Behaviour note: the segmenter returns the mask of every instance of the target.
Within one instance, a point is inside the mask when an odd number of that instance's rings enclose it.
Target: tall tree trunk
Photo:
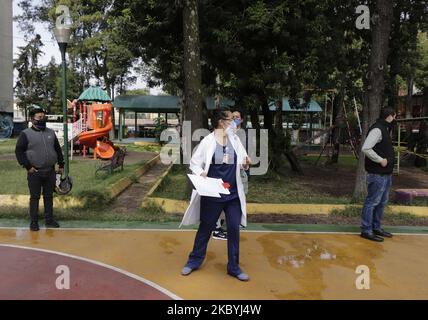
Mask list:
[[[367,192],[366,182],[365,159],[364,155],[360,150],[360,155],[359,155],[357,171],[355,184],[353,198],[353,202],[359,202],[363,199]],[[369,114],[368,109],[368,101],[367,92],[365,92],[363,97],[362,128],[362,133],[361,142],[360,146],[362,147],[369,128],[368,121]],[[367,84],[364,86],[367,87]]]
[[[347,84],[346,74],[343,72],[340,78],[341,78],[340,90],[338,98],[335,102],[337,103],[334,106],[333,115],[335,119],[335,128],[333,134],[333,148],[332,157],[329,163],[332,164],[336,164],[338,163],[340,148],[340,141],[342,130],[346,127],[343,110],[343,106],[346,92],[346,88]]]
[[[199,27],[198,8],[198,0],[183,0],[183,38],[184,52],[183,59],[184,81],[184,101],[182,111],[184,121],[191,121],[191,130],[192,134],[196,129],[204,128],[204,113],[206,116],[206,110],[202,104],[201,70],[200,59]],[[185,152],[190,152],[197,143],[192,141],[191,146],[185,146]]]
[[[260,130],[261,128],[259,120],[258,112],[258,108],[253,106],[250,109],[250,118],[252,126],[253,129]]]
[[[372,31],[372,39],[368,70],[368,75],[366,91],[367,99],[367,104],[364,105],[363,116],[363,126],[362,145],[364,142],[369,127],[375,122],[379,115],[383,102],[384,88],[385,90],[384,75],[389,49],[389,39],[391,31],[393,12],[393,2],[389,0],[376,0],[376,9],[374,13],[374,21]],[[364,156],[361,152],[359,163],[357,170],[357,174],[353,198],[356,200],[363,199],[366,194],[364,163]]]
[[[269,109],[268,100],[266,96],[264,95],[260,95],[260,99],[264,121],[264,128],[269,130],[269,135],[274,134],[273,125],[273,120],[272,113]]]
[[[286,150],[285,139],[283,127],[283,111],[282,100],[277,100],[279,101],[275,101],[275,118],[274,135],[273,140],[271,137],[270,140],[272,143],[272,155],[271,159],[272,169],[278,171],[283,165],[283,160],[282,162],[283,157],[281,156]]]

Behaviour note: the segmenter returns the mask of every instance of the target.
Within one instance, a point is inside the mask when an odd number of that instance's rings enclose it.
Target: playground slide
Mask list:
[[[79,135],[79,143],[85,146],[93,149],[97,156],[103,159],[109,159],[113,156],[114,152],[114,148],[109,144],[98,140],[100,138],[104,137],[108,137],[109,132],[112,128],[112,123],[108,123],[105,127],[89,131],[83,132]]]
[[[97,148],[95,149],[96,153],[96,155],[103,159],[109,159],[113,157],[115,151],[113,147],[109,144],[101,141],[97,141]]]

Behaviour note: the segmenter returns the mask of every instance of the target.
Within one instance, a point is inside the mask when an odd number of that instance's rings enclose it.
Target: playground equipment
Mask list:
[[[400,168],[401,160],[406,157],[412,155],[415,157],[415,165],[417,164],[421,167],[425,167],[428,160],[428,155],[427,150],[428,140],[426,132],[426,129],[428,121],[428,117],[417,117],[415,118],[411,118],[397,119],[397,129],[398,135],[396,143],[397,143],[397,161],[396,165],[397,173],[398,175],[400,172]],[[407,122],[420,122],[421,126],[420,124],[418,135],[418,139],[417,143],[413,148],[408,145],[406,150],[401,150],[401,148],[404,143],[401,138],[401,124]],[[417,150],[412,150],[415,148]]]
[[[69,107],[73,109],[73,123],[78,123],[80,120],[82,127],[82,132],[78,135],[77,142],[80,146],[83,146],[83,153],[85,158],[88,147],[89,148],[93,149],[94,159],[98,157],[105,160],[111,159],[117,149],[109,139],[110,132],[113,128],[113,109],[110,98],[105,91],[98,87],[90,87],[81,94],[78,99],[71,102],[69,102]],[[79,108],[79,114],[76,113]]]
[[[115,151],[113,143],[108,139],[110,131],[113,127],[112,118],[112,106],[110,102],[105,104],[92,104],[90,110],[92,125],[93,130],[82,132],[78,138],[78,142],[86,148],[93,148],[94,160],[98,157],[102,159],[108,159],[112,158]]]

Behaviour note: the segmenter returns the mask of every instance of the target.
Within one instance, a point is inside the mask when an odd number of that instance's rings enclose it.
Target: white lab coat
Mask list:
[[[190,169],[194,175],[199,175],[204,172],[208,173],[209,169],[216,147],[216,140],[213,132],[204,138],[200,143],[190,161]],[[240,170],[245,162],[245,158],[247,157],[247,153],[238,136],[234,134],[228,136],[232,146],[237,155],[237,160],[236,179],[239,198],[240,201],[242,214],[241,219],[241,225],[245,227],[247,226],[246,209],[246,199],[243,185],[241,179]],[[183,225],[190,225],[200,223],[200,211],[201,197],[195,189],[192,192],[190,203],[183,217],[180,227]]]

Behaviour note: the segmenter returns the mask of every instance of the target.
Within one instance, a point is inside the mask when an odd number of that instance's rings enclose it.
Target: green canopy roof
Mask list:
[[[181,111],[181,99],[176,96],[156,96],[134,95],[121,95],[116,97],[113,103],[114,108],[124,109],[129,111],[153,113],[161,112],[162,113],[177,113]],[[215,103],[215,98],[211,97],[204,99],[208,110],[214,110],[216,106]],[[230,107],[234,106],[234,101],[226,99],[220,99],[220,106],[223,107],[229,106]]]
[[[283,112],[302,112],[306,113],[307,112],[311,113],[318,112],[322,112],[322,108],[320,106],[315,100],[311,99],[308,105],[304,106],[302,97],[299,100],[299,104],[295,107],[291,107],[289,103],[289,98],[282,98],[282,106]],[[275,105],[275,101],[271,101],[273,102],[269,103],[269,107],[270,111],[275,111],[276,107]]]
[[[94,87],[92,86],[87,89],[79,96],[78,101],[90,101],[105,102],[109,102],[113,101],[111,99],[106,92],[99,87]]]

